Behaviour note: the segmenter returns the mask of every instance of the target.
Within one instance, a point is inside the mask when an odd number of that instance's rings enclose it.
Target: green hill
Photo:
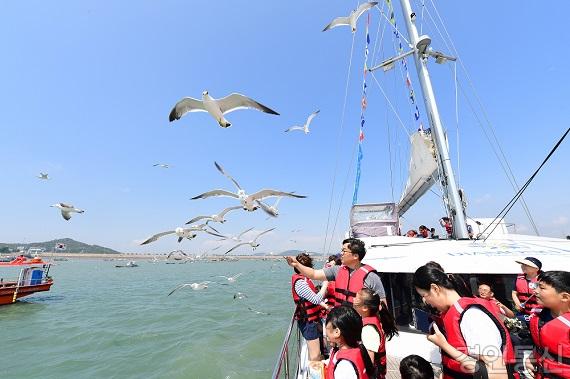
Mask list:
[[[46,252],[51,252],[57,244],[64,244],[67,248],[60,252],[73,253],[86,253],[109,254],[120,254],[120,253],[112,249],[96,245],[90,245],[68,238],[63,238],[44,242],[22,243],[0,243],[0,253],[6,253],[15,252],[18,248],[22,248],[26,251],[30,248],[43,248]]]

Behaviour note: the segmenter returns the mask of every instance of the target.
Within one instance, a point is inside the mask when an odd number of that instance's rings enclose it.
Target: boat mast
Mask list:
[[[453,231],[456,239],[467,239],[469,238],[466,226],[466,219],[463,207],[453,172],[445,137],[444,131],[442,126],[427,66],[429,45],[432,42],[428,36],[419,36],[415,24],[416,15],[412,11],[409,0],[400,0],[408,33],[414,54],[415,63],[423,94],[425,105],[432,134],[435,146],[438,152],[440,165],[442,171],[441,175],[441,179],[444,190],[444,196],[447,200],[447,206],[453,222]]]

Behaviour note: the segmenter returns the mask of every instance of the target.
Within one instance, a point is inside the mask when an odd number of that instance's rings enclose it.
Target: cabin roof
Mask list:
[[[482,273],[497,274],[516,274],[521,273],[520,265],[515,260],[531,256],[538,258],[543,264],[543,270],[561,270],[570,271],[570,241],[563,239],[513,234],[507,234],[488,239],[484,242],[468,240],[459,241],[455,240],[438,240],[404,237],[398,236],[362,238],[367,248],[367,253],[363,262],[372,266],[380,272],[403,273],[414,273],[418,267],[430,261],[434,261],[442,265],[446,272],[470,274]]]

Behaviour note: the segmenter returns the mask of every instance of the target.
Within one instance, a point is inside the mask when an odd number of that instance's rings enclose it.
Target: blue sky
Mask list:
[[[322,251],[335,161],[338,165],[330,228],[336,223],[332,251],[345,231],[354,181],[353,145],[358,135],[364,44],[365,17],[360,20],[354,44],[343,128],[339,138],[352,37],[348,27],[320,32],[334,17],[347,14],[358,4],[354,1],[238,2],[233,1],[33,2],[3,2],[0,6],[1,61],[0,164],[3,185],[0,189],[4,221],[0,233],[1,242],[31,242],[66,237],[127,252],[165,252],[179,247],[196,253],[217,245],[204,236],[178,245],[172,236],[142,248],[135,243],[155,233],[179,226],[197,214],[212,214],[235,203],[230,199],[219,198],[191,201],[190,197],[214,188],[233,189],[231,183],[213,168],[216,160],[249,191],[270,187],[307,195],[308,199],[284,199],[280,205],[281,217],[268,221],[263,213],[232,213],[219,231],[235,234],[250,227],[278,229],[263,238],[260,251],[278,251],[294,248]],[[567,103],[570,80],[567,71],[566,26],[545,14],[569,14],[570,3],[560,0],[543,9],[537,3],[514,1],[446,1],[437,1],[438,10],[456,46],[519,184],[530,176],[568,126]],[[465,98],[459,97],[459,146],[456,139],[454,66],[430,64],[442,119],[448,131],[453,161],[470,201],[468,215],[493,217],[514,194]],[[368,76],[369,92],[359,202],[398,200],[408,165],[406,137],[372,77]],[[569,174],[570,148],[566,141],[524,194],[541,234],[560,237],[570,234]],[[247,109],[227,115],[233,126],[223,130],[205,113],[192,113],[170,124],[167,117],[173,105],[184,96],[199,97],[206,88],[215,99],[238,91],[282,113],[278,117]],[[399,69],[375,75],[395,105],[409,132],[416,128]],[[430,193],[405,215],[404,228],[415,228],[420,224],[435,225],[442,212],[441,201]],[[383,44],[375,42],[386,23],[376,8],[371,13],[369,66],[394,54],[392,34],[386,30]],[[435,50],[447,51],[426,10],[436,17],[431,0],[426,2],[422,29],[432,37]],[[315,109],[321,110],[309,135],[282,133],[290,125],[301,123]],[[50,204],[65,201],[87,211],[66,223]],[[531,232],[528,220],[518,205],[506,219],[517,224],[518,232]],[[416,94],[421,93],[412,60],[408,61]],[[465,73],[458,69],[458,79],[463,88],[469,88]],[[151,167],[158,162],[174,165],[168,170]],[[52,179],[44,182],[34,177],[47,171]],[[421,16],[420,1],[414,1],[413,8]],[[392,186],[390,182],[390,148],[393,162]],[[397,2],[398,25],[404,27]]]

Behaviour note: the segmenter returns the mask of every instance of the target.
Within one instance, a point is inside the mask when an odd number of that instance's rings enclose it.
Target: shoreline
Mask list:
[[[118,254],[86,253],[55,253],[41,254],[42,259],[46,261],[50,261],[52,257],[55,258],[82,259],[92,259],[127,260],[153,260],[155,257],[159,260],[166,260],[166,254],[162,255],[150,254],[126,253]],[[211,261],[217,261],[222,260],[226,261],[231,260],[282,260],[284,256],[266,255],[209,255],[203,258],[199,258],[198,260]],[[188,257],[189,260],[195,259],[192,257]]]

